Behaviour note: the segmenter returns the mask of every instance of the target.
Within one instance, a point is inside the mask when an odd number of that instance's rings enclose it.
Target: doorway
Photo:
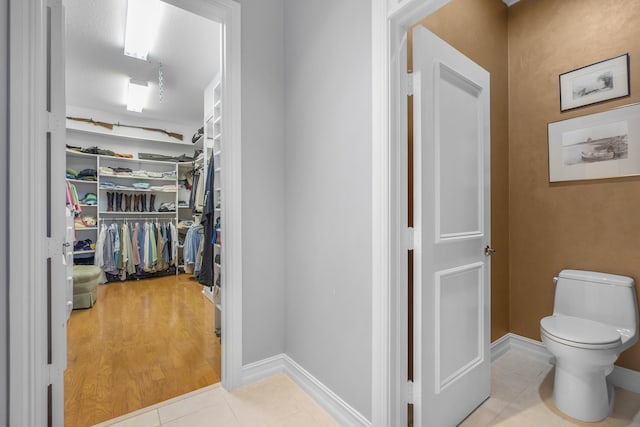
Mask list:
[[[73,207],[75,218],[74,271],[87,268],[77,264],[94,264],[102,270],[97,292],[80,294],[93,300],[84,305],[74,288],[73,309],[68,324],[68,361],[65,376],[65,426],[93,425],[200,388],[221,380],[220,321],[223,247],[221,239],[214,245],[198,245],[197,241],[212,241],[213,222],[222,223],[222,173],[220,165],[222,142],[221,117],[220,71],[221,67],[221,24],[162,1],[131,2],[112,0],[96,4],[66,0],[66,148],[67,182],[81,202]],[[134,87],[146,88],[147,94],[139,106],[126,105]],[[146,31],[149,43],[145,49],[135,43],[136,31]],[[95,181],[70,174],[95,171]],[[204,197],[215,199],[205,214]],[[114,264],[109,260],[114,250]]]
[[[401,50],[408,30],[422,21],[428,29],[462,52],[491,73],[491,221],[492,241],[497,251],[491,262],[491,326],[492,340],[502,335],[505,291],[508,262],[505,252],[508,243],[506,210],[508,195],[507,182],[508,160],[504,154],[508,152],[508,131],[506,123],[508,101],[505,74],[507,70],[505,8],[500,2],[477,2],[461,0],[418,0],[407,2],[392,2],[388,5],[376,7],[380,45],[384,46],[383,40],[388,40],[388,52],[381,48],[373,50],[381,56],[373,64],[380,64],[380,70],[389,69],[389,75],[382,73],[373,82],[379,93],[381,105],[385,106],[384,89],[386,81],[390,90],[387,110],[381,108],[375,116],[374,123],[389,123],[389,130],[380,129],[380,135],[390,135],[389,139],[373,140],[383,155],[373,164],[381,166],[373,172],[384,179],[386,165],[390,166],[389,177],[381,191],[374,185],[374,197],[387,202],[378,208],[382,212],[389,212],[389,217],[380,217],[389,226],[386,243],[383,224],[379,225],[380,242],[375,247],[390,260],[390,280],[387,289],[381,283],[377,288],[380,296],[389,295],[390,338],[374,348],[384,353],[383,343],[388,342],[391,349],[389,353],[391,374],[388,389],[392,390],[388,406],[390,425],[408,425],[407,401],[417,398],[416,385],[407,384],[407,349],[402,343],[407,341],[407,275],[408,263],[406,249],[411,240],[402,222],[407,218],[407,212],[398,208],[407,206],[406,166],[408,125],[399,118],[407,115],[407,95],[412,89],[407,76],[406,59]],[[374,322],[380,321],[380,330],[384,331],[384,316],[374,313]],[[384,362],[376,367],[374,362],[374,387],[378,371],[384,373]],[[379,415],[380,425],[385,425],[386,416],[382,410],[373,414]],[[373,401],[375,406],[385,409],[382,399]],[[383,396],[380,389],[374,389],[374,397]],[[388,188],[390,194],[384,195],[384,188]],[[456,31],[462,27],[468,31]]]
[[[63,274],[58,267],[64,246],[63,227],[57,229],[53,225],[63,221],[52,220],[52,213],[63,211],[64,197],[51,197],[59,192],[52,183],[58,182],[64,171],[63,150],[47,143],[57,138],[64,146],[64,97],[54,93],[64,85],[57,86],[62,55],[60,42],[64,26],[60,24],[62,2],[58,0],[10,1],[11,85],[13,90],[10,100],[10,161],[13,167],[9,182],[10,188],[21,188],[20,195],[15,190],[10,196],[15,202],[29,193],[29,209],[9,212],[9,218],[14,228],[24,230],[21,241],[12,247],[12,269],[10,273],[10,356],[11,360],[10,385],[13,395],[22,397],[10,401],[10,424],[35,426],[48,425],[63,425],[61,379],[66,363],[65,351],[58,351],[64,341],[66,304]],[[223,51],[224,55],[222,96],[229,101],[223,108],[224,121],[222,125],[225,133],[233,143],[224,162],[229,171],[227,181],[229,190],[225,212],[233,222],[222,226],[229,238],[227,250],[228,260],[241,259],[240,230],[240,114],[240,5],[233,1],[173,0],[172,4],[222,23],[224,36]],[[223,293],[222,304],[227,309],[222,312],[223,365],[222,382],[226,388],[235,388],[239,383],[241,362],[240,354],[241,324],[232,320],[239,319],[241,284],[240,263],[230,263],[227,274],[228,292]],[[46,116],[41,113],[52,106],[60,107]],[[42,389],[48,389],[49,393],[42,394]]]

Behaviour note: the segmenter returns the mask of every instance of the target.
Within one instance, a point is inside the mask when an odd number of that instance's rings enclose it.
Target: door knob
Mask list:
[[[488,245],[484,248],[484,255],[486,256],[490,256],[496,253],[496,250]]]

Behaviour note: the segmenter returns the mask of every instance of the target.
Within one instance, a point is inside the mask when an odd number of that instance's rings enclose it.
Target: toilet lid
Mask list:
[[[597,322],[580,318],[568,316],[551,316],[541,319],[541,328],[548,334],[563,340],[574,342],[579,346],[580,344],[593,345],[600,345],[613,344],[621,342],[621,337],[619,332],[613,327]]]

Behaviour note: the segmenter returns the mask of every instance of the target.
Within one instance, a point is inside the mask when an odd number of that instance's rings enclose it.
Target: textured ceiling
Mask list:
[[[89,108],[139,119],[144,118],[194,126],[203,122],[203,90],[220,69],[220,25],[214,22],[168,4],[161,2],[162,9],[156,41],[149,53],[148,60],[144,61],[124,56],[123,51],[127,0],[66,0],[67,33],[66,44],[66,92],[68,105]],[[147,106],[141,114],[126,111],[126,85],[130,78],[149,82],[150,94]],[[161,62],[163,67],[164,97],[163,103],[159,100],[158,69]]]

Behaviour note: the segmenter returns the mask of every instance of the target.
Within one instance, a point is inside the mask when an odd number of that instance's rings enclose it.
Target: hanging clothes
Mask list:
[[[183,254],[185,267],[185,272],[192,274],[200,269],[199,264],[196,269],[196,263],[198,259],[198,253],[200,246],[200,242],[203,235],[203,227],[200,225],[194,225],[189,228],[185,237]]]
[[[198,280],[200,284],[210,287],[213,286],[214,249],[212,240],[214,231],[215,220],[214,191],[215,169],[214,158],[212,157],[208,165],[206,181],[206,188],[204,194],[204,200],[203,213],[201,223],[204,228],[204,234],[205,244],[203,245],[202,260],[202,264]]]
[[[109,225],[101,224],[96,250],[95,265],[99,266],[106,275],[106,280],[125,280],[132,277],[141,278],[157,272],[170,272],[170,267],[175,271],[177,252],[169,249],[177,246],[177,232],[170,232],[176,228],[172,222],[167,223],[141,222],[132,224],[125,222],[120,224],[114,223]]]

